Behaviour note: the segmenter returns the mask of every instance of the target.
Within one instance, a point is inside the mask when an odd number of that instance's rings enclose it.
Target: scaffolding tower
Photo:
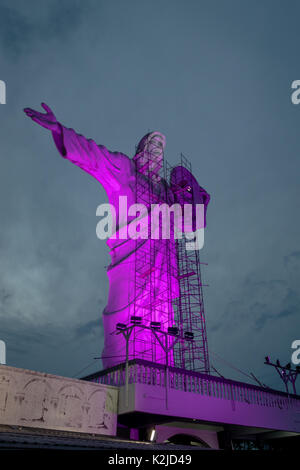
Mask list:
[[[193,335],[194,341],[180,342],[176,344],[174,353],[175,366],[188,370],[201,372],[209,374],[210,369],[206,327],[201,272],[200,266],[201,264],[199,250],[186,250],[186,240],[184,237],[176,241],[176,251],[177,257],[179,289],[180,293],[179,297],[174,301],[176,323],[183,337],[185,331],[190,331]],[[181,169],[185,168],[192,174],[191,162],[181,153],[179,165]],[[165,177],[169,184],[172,171],[176,167],[172,167],[165,161]],[[186,181],[186,184],[192,186],[192,181]],[[185,172],[184,179],[187,177]],[[193,203],[195,202],[193,197]]]
[[[132,291],[135,301],[130,308],[128,320],[142,318],[142,323],[148,327],[155,324],[159,325],[154,336],[149,329],[134,328],[129,340],[129,359],[139,358],[157,363],[165,363],[165,353],[159,345],[157,339],[160,330],[167,331],[168,327],[178,328],[180,336],[184,337],[185,332],[192,333],[193,341],[173,341],[172,337],[167,338],[167,346],[170,350],[168,360],[169,365],[193,371],[209,373],[209,363],[199,255],[199,250],[186,251],[184,238],[180,240],[168,239],[152,239],[150,215],[152,204],[165,204],[172,205],[174,201],[174,194],[170,186],[170,176],[173,169],[164,159],[158,161],[157,155],[151,154],[147,150],[147,155],[139,154],[136,159],[136,203],[147,207],[148,227],[148,239],[136,239],[135,262],[135,270]],[[185,168],[191,172],[191,166],[188,160],[181,154],[179,165]],[[175,222],[171,219],[171,232]],[[175,344],[172,349],[172,340]]]

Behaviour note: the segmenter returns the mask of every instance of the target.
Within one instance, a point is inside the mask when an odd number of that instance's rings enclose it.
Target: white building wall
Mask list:
[[[118,389],[110,386],[33,371],[0,365],[0,424],[15,425],[62,430],[74,431],[113,436],[116,435],[117,415]]]

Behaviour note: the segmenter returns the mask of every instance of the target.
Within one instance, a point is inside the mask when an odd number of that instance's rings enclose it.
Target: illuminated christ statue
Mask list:
[[[109,292],[107,305],[103,312],[104,338],[104,349],[102,355],[103,364],[106,369],[126,360],[124,337],[113,335],[117,323],[130,324],[131,315],[142,317],[143,323],[149,325],[150,321],[160,322],[164,330],[174,325],[173,301],[180,295],[178,282],[176,253],[172,244],[175,240],[121,239],[115,235],[123,228],[119,220],[116,226],[116,232],[108,239],[107,243],[110,249],[111,263],[107,270],[109,281]],[[171,205],[176,202],[181,205],[192,202],[202,204],[206,207],[209,201],[209,195],[197,182],[188,170],[182,167],[175,168],[171,175],[171,187],[158,175],[162,166],[165,138],[160,132],[152,132],[143,137],[137,147],[136,153],[132,159],[120,152],[111,152],[104,145],[99,145],[59,123],[51,109],[45,103],[41,104],[47,113],[41,113],[30,108],[24,108],[25,112],[32,120],[51,131],[55,143],[61,155],[97,179],[106,191],[110,204],[118,209],[120,196],[127,196],[128,206],[144,201],[137,193],[137,187],[147,184],[151,190],[150,200],[154,203],[161,201]],[[136,334],[134,344],[130,344],[129,359],[136,357],[165,364],[165,353],[159,345],[154,346],[150,331],[140,329]],[[137,283],[137,256],[142,264],[138,273],[140,277]],[[172,365],[172,351],[168,362]],[[133,218],[128,218],[128,223],[132,222]]]

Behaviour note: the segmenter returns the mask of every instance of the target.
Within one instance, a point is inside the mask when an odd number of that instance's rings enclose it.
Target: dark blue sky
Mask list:
[[[219,360],[218,355],[242,371],[253,372],[269,386],[280,386],[275,374],[263,364],[265,353],[289,362],[292,341],[300,337],[299,307],[300,303],[299,284],[300,249],[299,244],[299,191],[300,107],[291,103],[291,82],[300,78],[299,46],[300,40],[300,2],[270,0],[208,1],[146,0],[110,1],[32,1],[0,0],[0,78],[7,84],[7,105],[0,105],[1,172],[0,176],[0,338],[7,342],[7,361],[9,365],[69,376],[73,376],[100,355],[103,341],[101,313],[106,303],[108,284],[104,267],[109,264],[108,247],[96,237],[96,207],[107,200],[103,189],[95,180],[59,156],[50,134],[26,117],[22,110],[26,106],[39,109],[41,100],[50,105],[62,123],[112,150],[119,150],[132,157],[137,142],[149,130],[161,130],[167,137],[166,159],[176,165],[181,151],[191,160],[197,181],[211,194],[202,260],[209,265],[203,269],[204,282],[210,285],[204,292],[211,363],[227,377],[243,380],[248,379]],[[86,372],[100,368],[101,364],[96,362]]]

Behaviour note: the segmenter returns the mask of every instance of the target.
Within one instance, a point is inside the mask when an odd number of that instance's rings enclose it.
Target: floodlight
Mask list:
[[[194,333],[187,331],[185,333],[184,331],[184,336],[186,340],[193,340],[194,338]]]
[[[168,327],[168,334],[175,335],[175,336],[178,335],[178,328],[176,327]]]
[[[131,322],[135,324],[140,324],[142,321],[142,317],[138,316],[131,316]]]

